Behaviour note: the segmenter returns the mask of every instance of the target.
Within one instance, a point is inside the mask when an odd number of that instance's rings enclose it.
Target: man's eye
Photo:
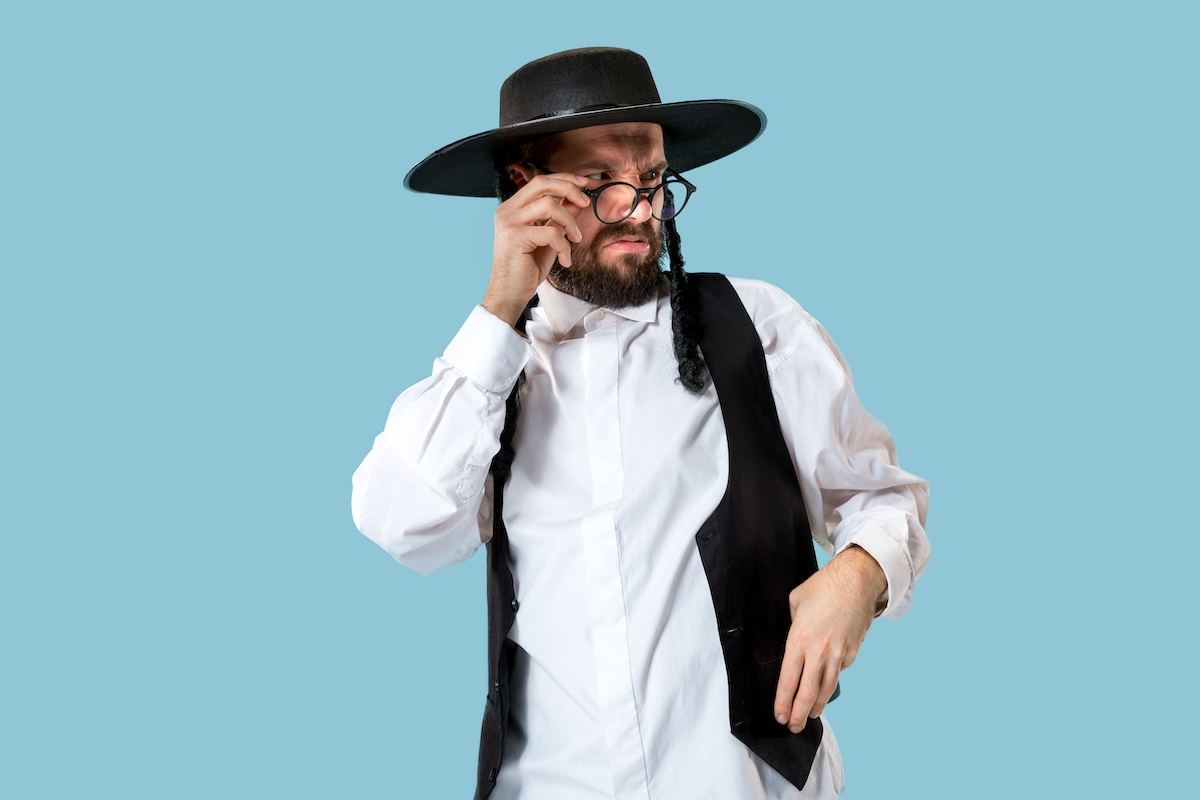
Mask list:
[[[608,173],[596,173],[585,176],[589,180],[599,181],[604,179],[604,176]]]

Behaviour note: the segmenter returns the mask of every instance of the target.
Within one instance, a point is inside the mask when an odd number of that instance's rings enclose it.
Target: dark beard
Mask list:
[[[641,305],[656,296],[660,287],[662,271],[659,263],[663,253],[662,238],[647,221],[640,224],[622,223],[604,226],[586,246],[573,245],[571,254],[572,266],[567,269],[556,262],[549,272],[549,279],[556,288],[595,306],[618,309]],[[649,244],[649,252],[643,255],[627,253],[620,256],[620,265],[611,266],[600,263],[600,249],[605,243],[628,235],[643,236]]]

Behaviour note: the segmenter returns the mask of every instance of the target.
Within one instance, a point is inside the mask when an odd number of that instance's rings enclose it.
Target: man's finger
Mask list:
[[[540,177],[552,181],[556,180],[570,183],[576,186],[585,186],[589,182],[588,178],[573,173],[565,172],[557,172],[535,176],[534,181]]]
[[[554,226],[539,227],[535,226],[529,226],[526,236],[526,241],[533,246],[533,250],[545,247],[549,248],[556,253],[560,264],[568,268],[571,264],[570,253],[570,243],[566,238],[562,230]],[[549,270],[549,264],[542,265],[544,271]]]
[[[828,664],[824,670],[817,699],[808,716],[813,719],[819,717],[836,689],[839,675],[839,671],[834,664]]]
[[[530,209],[542,202],[560,204],[568,202],[581,208],[590,205],[590,201],[579,189],[575,183],[538,176],[498,207],[496,217],[498,223],[507,224],[531,224]],[[543,214],[542,220],[549,215]]]
[[[566,199],[582,208],[591,205],[591,200],[579,190],[586,185],[588,179],[563,173],[557,173],[553,175],[542,175],[536,176],[510,199],[518,199],[522,201],[548,195]]]
[[[574,216],[570,210],[564,207],[558,199],[548,197],[544,197],[528,206],[512,217],[511,223],[517,225],[528,225],[545,226],[549,223],[553,223],[559,226],[567,234],[567,238],[573,241],[582,241],[582,235]]]
[[[816,702],[821,682],[821,668],[819,662],[813,661],[807,661],[805,665],[794,700],[788,725],[791,733],[798,733],[803,730],[808,720],[810,711]]]
[[[774,706],[774,714],[777,721],[781,724],[787,724],[793,707],[793,702],[800,680],[803,668],[802,653],[789,637],[785,650],[785,654],[781,667]]]

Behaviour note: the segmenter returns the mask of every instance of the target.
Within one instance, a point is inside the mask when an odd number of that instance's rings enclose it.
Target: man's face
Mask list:
[[[579,211],[576,220],[584,239],[572,247],[572,266],[568,268],[555,264],[548,278],[557,288],[596,305],[618,308],[642,304],[657,294],[660,281],[662,245],[660,222],[651,215],[649,203],[643,198],[631,216],[622,223],[606,225],[597,219],[591,207]],[[661,126],[650,123],[621,123],[584,128],[566,132],[556,137],[557,149],[538,166],[554,172],[566,172],[588,178],[587,188],[594,189],[611,182],[625,182],[640,188],[655,186],[662,182],[666,163]]]

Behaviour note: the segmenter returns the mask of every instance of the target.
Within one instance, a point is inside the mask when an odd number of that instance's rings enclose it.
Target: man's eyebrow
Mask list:
[[[576,167],[574,171],[578,174],[589,174],[597,172],[610,172],[614,171],[613,165],[607,162],[594,161],[585,163]]]
[[[615,172],[619,170],[610,162],[603,162],[593,161],[584,164],[575,168],[576,174],[590,174],[598,172]],[[661,161],[647,168],[642,172],[664,172],[669,165],[664,161]]]

